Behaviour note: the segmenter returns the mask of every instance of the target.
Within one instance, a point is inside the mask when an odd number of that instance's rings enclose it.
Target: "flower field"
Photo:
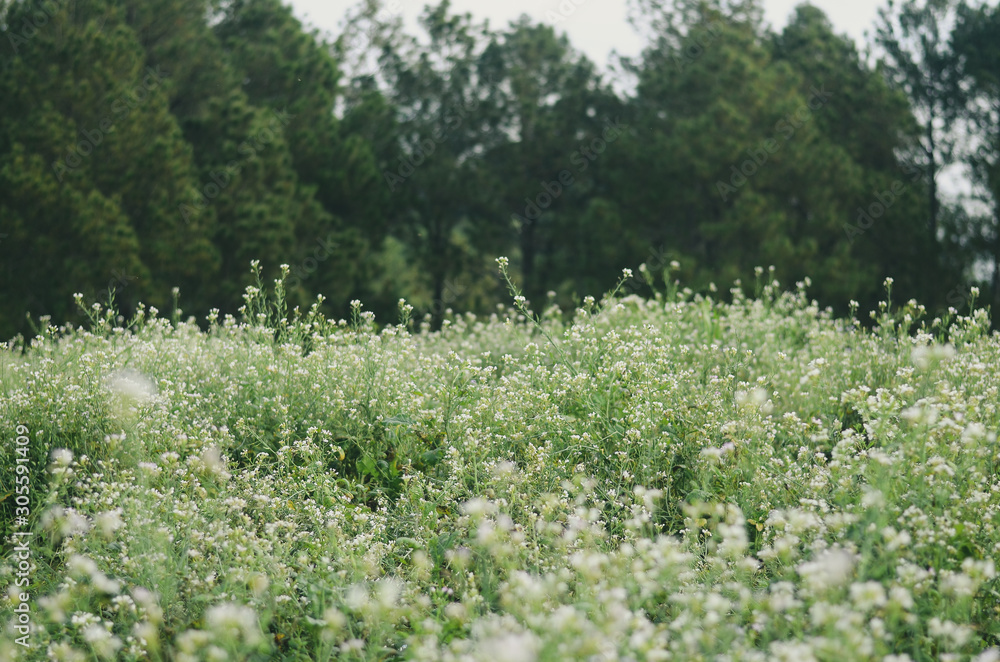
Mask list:
[[[282,289],[249,288],[241,318],[209,316],[206,327],[145,308],[122,329],[112,311],[94,310],[89,330],[44,328],[26,347],[9,347],[0,354],[0,529],[4,542],[0,570],[0,660],[415,660],[523,662],[577,660],[1000,661],[1000,587],[994,559],[1000,556],[1000,336],[989,331],[986,311],[973,309],[930,320],[917,302],[887,302],[873,314],[838,320],[808,300],[805,283],[786,293],[773,281],[749,299],[735,288],[725,303],[670,286],[653,299],[614,295],[572,311],[529,314],[522,298],[488,316],[452,315],[433,333],[401,303],[402,322],[379,327],[358,303],[352,320],[326,320],[314,309],[300,316],[284,311]]]

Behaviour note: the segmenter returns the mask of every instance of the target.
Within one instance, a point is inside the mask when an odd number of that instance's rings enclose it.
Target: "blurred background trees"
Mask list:
[[[975,0],[898,0],[883,7],[870,52],[836,33],[821,10],[803,4],[780,34],[765,28],[757,0],[633,0],[650,37],[642,56],[621,62],[621,79],[610,79],[554,29],[526,17],[497,28],[453,12],[447,0],[425,8],[418,35],[408,34],[377,0],[360,2],[333,44],[306,30],[280,0],[0,1],[0,337],[29,330],[24,314],[74,321],[74,291],[90,304],[113,294],[125,314],[140,300],[165,308],[176,286],[187,314],[238,309],[252,259],[261,259],[269,279],[288,263],[290,300],[304,306],[321,292],[331,315],[345,315],[350,299],[359,298],[384,322],[392,322],[401,296],[437,320],[446,308],[488,310],[503,296],[492,259],[506,254],[536,308],[553,297],[564,308],[611,288],[622,268],[680,261],[682,282],[695,289],[753,282],[754,267],[775,265],[775,276],[789,285],[809,276],[812,296],[842,312],[852,298],[871,309],[887,276],[894,276],[896,299],[915,297],[934,311],[964,304],[969,287],[978,284],[997,310],[1000,294],[1000,10]],[[942,172],[961,167],[970,186],[965,199],[942,194]]]

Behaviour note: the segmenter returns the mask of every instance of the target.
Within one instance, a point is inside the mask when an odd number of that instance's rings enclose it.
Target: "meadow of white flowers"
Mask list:
[[[95,309],[89,330],[46,328],[25,347],[0,351],[0,532],[5,540],[0,568],[0,660],[398,660],[512,662],[581,660],[1000,661],[1000,587],[994,560],[1000,553],[1000,336],[990,333],[983,309],[930,321],[916,302],[881,305],[873,331],[817,308],[801,285],[784,294],[773,281],[750,300],[734,287],[730,304],[671,287],[651,300],[628,295],[588,301],[570,316],[551,308],[535,319],[520,298],[488,317],[450,315],[439,332],[407,321],[379,329],[358,303],[348,322],[283,313],[282,293],[249,288],[242,318],[210,316],[208,328],[145,308],[123,329],[112,311]],[[14,489],[18,429],[30,437],[31,551],[27,585],[19,584]],[[20,600],[27,591],[31,634],[22,639]]]

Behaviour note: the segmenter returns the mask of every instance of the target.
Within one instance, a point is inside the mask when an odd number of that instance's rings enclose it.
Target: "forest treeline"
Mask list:
[[[113,297],[126,314],[140,300],[168,311],[178,288],[184,315],[237,310],[255,258],[270,281],[284,262],[289,301],[306,308],[322,292],[329,314],[344,315],[357,298],[383,322],[394,322],[399,298],[436,317],[445,309],[488,310],[505,295],[493,259],[504,254],[536,309],[553,300],[566,308],[612,287],[626,266],[677,279],[694,290],[728,290],[738,278],[751,291],[756,277],[777,278],[789,286],[808,277],[811,295],[843,312],[853,298],[865,314],[883,294],[883,278],[894,277],[893,299],[918,298],[933,313],[966,304],[971,285],[981,287],[980,301],[1000,303],[1000,10],[971,0],[908,0],[885,6],[866,50],[834,31],[822,10],[803,4],[779,33],[765,27],[759,0],[633,0],[634,23],[648,41],[644,52],[603,74],[558,30],[573,2],[553,3],[552,21],[493,26],[454,12],[446,0],[424,10],[418,35],[405,31],[397,3],[362,2],[349,14],[341,34],[327,38],[307,30],[279,0],[0,0],[0,338],[27,331],[26,313],[58,323],[78,318],[72,294],[81,293],[84,306]],[[965,201],[941,191],[942,171],[963,165],[971,193]],[[647,292],[638,276],[626,288]]]

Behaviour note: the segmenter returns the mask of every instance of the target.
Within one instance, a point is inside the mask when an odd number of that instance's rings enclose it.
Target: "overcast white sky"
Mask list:
[[[626,20],[628,0],[453,0],[453,9],[458,12],[470,12],[475,16],[489,19],[494,27],[503,27],[524,12],[539,22],[547,22],[568,33],[571,43],[604,69],[613,48],[623,55],[636,55],[642,50],[643,42]],[[812,4],[825,11],[838,33],[848,33],[862,47],[864,31],[871,29],[883,0],[812,0]],[[322,31],[336,35],[339,31],[339,23],[347,9],[357,4],[356,0],[290,0],[297,16]],[[783,27],[794,8],[802,0],[763,0],[768,22],[777,29]],[[388,0],[386,5],[394,1],[410,25],[415,27],[415,18],[426,4],[427,0]],[[559,10],[561,6],[575,8],[572,12]]]

